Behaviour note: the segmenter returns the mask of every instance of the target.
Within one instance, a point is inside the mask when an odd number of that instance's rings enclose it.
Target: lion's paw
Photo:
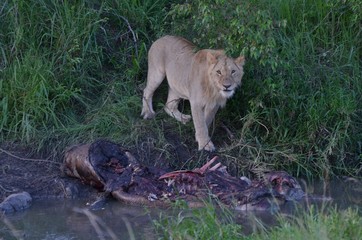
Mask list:
[[[184,124],[188,123],[191,119],[192,118],[191,115],[182,114],[181,117],[181,122]]]
[[[143,116],[144,119],[149,119],[154,118],[155,114],[155,112],[153,111],[142,111],[141,116]]]
[[[199,144],[199,150],[205,150],[211,152],[215,151],[216,149],[214,145],[211,141],[211,140],[206,144],[200,146]]]

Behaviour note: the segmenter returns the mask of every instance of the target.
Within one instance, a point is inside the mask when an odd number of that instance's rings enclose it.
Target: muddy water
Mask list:
[[[152,224],[152,219],[159,219],[160,212],[164,215],[177,214],[166,210],[154,209],[148,209],[140,207],[127,206],[115,201],[110,201],[105,204],[103,209],[97,210],[89,210],[86,204],[87,200],[50,200],[46,201],[35,201],[30,209],[22,212],[6,216],[6,218],[0,218],[0,240],[17,239],[44,239],[51,240],[90,239],[157,239]],[[352,206],[362,208],[362,184],[351,179],[348,181],[332,181],[329,185],[322,182],[314,184],[306,185],[306,191],[313,194],[323,195],[327,197],[332,197],[332,201],[323,202],[321,201],[311,201],[318,205],[327,207],[336,205],[343,209]],[[254,225],[255,217],[261,218],[264,223],[269,224],[273,224],[273,216],[269,211],[263,212],[246,213],[242,212],[236,213],[236,221],[244,225],[244,229],[249,229],[245,233],[251,232]],[[305,206],[312,203],[310,201],[299,204]],[[283,209],[280,211],[288,211],[292,208],[292,204],[288,209]]]
[[[136,207],[123,205],[115,201],[109,201],[104,205],[102,209],[94,210],[89,210],[87,204],[87,200],[49,200],[47,201],[36,201],[32,204],[31,208],[23,212],[10,215],[7,215],[5,221],[0,221],[0,240],[4,239],[43,239],[50,240],[91,239],[155,239],[151,223],[152,219],[158,219],[159,210]],[[18,238],[14,237],[16,234]]]

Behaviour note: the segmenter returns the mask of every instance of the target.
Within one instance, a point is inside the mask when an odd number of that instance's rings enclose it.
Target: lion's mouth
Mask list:
[[[234,89],[222,89],[224,90],[220,91],[220,93],[223,97],[228,98],[230,98],[234,93]]]
[[[228,93],[230,93],[234,91],[234,89],[226,88],[225,89],[224,87],[223,92]]]

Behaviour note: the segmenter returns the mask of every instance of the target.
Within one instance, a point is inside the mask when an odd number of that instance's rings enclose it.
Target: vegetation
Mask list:
[[[200,166],[203,155],[197,151],[192,124],[181,125],[165,115],[162,109],[168,89],[164,86],[157,93],[155,104],[158,114],[155,120],[145,121],[140,118],[142,92],[147,72],[147,50],[154,40],[165,34],[175,34],[186,37],[202,48],[225,48],[231,56],[245,55],[247,60],[243,85],[239,91],[217,115],[213,138],[223,162],[233,172],[247,174],[266,169],[284,169],[296,175],[319,178],[337,174],[361,177],[362,161],[362,5],[359,0],[259,0],[251,1],[221,0],[177,1],[155,0],[119,0],[93,1],[5,0],[0,2],[0,141],[19,142],[60,161],[63,149],[70,144],[91,141],[97,138],[107,138],[130,147],[140,160],[147,163],[173,165],[176,169],[189,165]],[[156,226],[165,238],[178,239],[209,239],[228,238],[277,239],[292,235],[297,239],[357,239],[361,234],[361,216],[354,210],[336,211],[319,214],[312,210],[299,219],[280,219],[279,227],[268,229],[261,227],[250,236],[244,236],[242,226],[235,224],[227,210],[222,211],[223,217],[219,220],[215,209],[209,207],[175,219],[163,218]],[[223,123],[232,131],[234,138],[226,137]],[[185,111],[189,110],[185,103]]]
[[[243,223],[239,224],[235,222],[235,217],[231,213],[224,209],[220,212],[216,211],[214,207],[210,206],[205,208],[194,210],[191,212],[185,211],[180,213],[177,218],[162,216],[159,221],[154,221],[155,226],[162,239],[290,239],[292,235],[294,239],[359,239],[362,232],[360,226],[362,222],[362,218],[358,210],[349,209],[340,211],[333,209],[324,213],[313,208],[308,211],[303,213],[298,217],[278,216],[273,228],[266,225],[250,213],[248,218],[252,226],[247,226]],[[242,221],[246,221],[244,215]]]
[[[195,39],[202,46],[221,47],[225,45],[231,54],[245,54],[249,62],[246,66],[246,74],[240,96],[236,96],[223,113],[225,118],[234,123],[239,140],[227,148],[236,152],[234,156],[250,156],[256,166],[268,164],[279,167],[290,168],[308,175],[328,174],[342,170],[351,173],[360,173],[360,152],[361,126],[360,122],[361,110],[359,103],[361,99],[361,17],[361,5],[356,1],[252,1],[246,1],[242,4],[238,1],[212,1],[204,0],[196,2],[176,5],[174,9],[176,17],[175,28],[181,32],[197,33]],[[181,23],[186,17],[192,19],[186,24]]]
[[[2,141],[19,141],[53,157],[59,157],[63,149],[70,144],[91,141],[97,138],[107,138],[121,143],[132,148],[141,160],[159,164],[158,159],[163,159],[179,168],[188,164],[199,165],[200,153],[196,151],[192,123],[182,126],[161,112],[167,88],[158,91],[155,102],[156,110],[160,110],[155,120],[145,121],[140,118],[141,98],[147,71],[147,49],[154,40],[165,34],[176,34],[186,37],[203,48],[225,48],[231,56],[245,55],[247,60],[243,85],[236,95],[217,115],[213,138],[218,146],[223,160],[233,171],[247,173],[267,168],[284,169],[296,174],[311,177],[321,177],[333,174],[361,175],[362,112],[360,104],[362,97],[362,42],[361,23],[362,9],[359,0],[344,1],[340,0],[251,1],[219,0],[181,1],[150,0],[64,1],[31,0],[27,1],[5,0],[0,5],[0,137]],[[227,138],[221,124],[226,125],[234,135],[232,139]],[[183,155],[191,158],[179,160]],[[180,154],[181,150],[189,154]]]

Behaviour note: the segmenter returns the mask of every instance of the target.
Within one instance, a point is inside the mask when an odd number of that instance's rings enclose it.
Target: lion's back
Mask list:
[[[186,91],[182,90],[188,83],[189,79],[189,74],[191,70],[191,66],[195,52],[195,47],[192,43],[185,39],[181,37],[167,35],[155,41],[152,45],[149,51],[148,56],[149,71],[153,71],[157,70],[164,73],[166,76],[169,84],[171,88],[177,89],[181,90],[180,93],[186,94]]]
[[[194,55],[194,51],[195,47],[192,43],[185,39],[180,37],[172,36],[167,35],[159,39],[153,43],[149,51],[148,56],[148,60],[157,64],[164,64],[166,69],[167,68],[175,66],[175,67],[180,68],[179,64],[184,65],[185,62],[190,63],[190,61]]]

